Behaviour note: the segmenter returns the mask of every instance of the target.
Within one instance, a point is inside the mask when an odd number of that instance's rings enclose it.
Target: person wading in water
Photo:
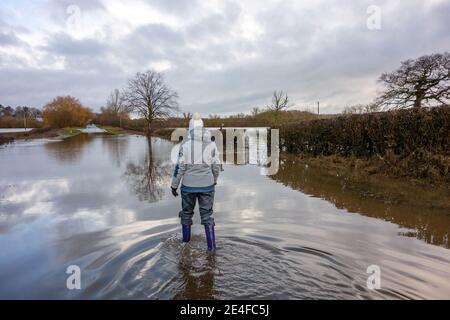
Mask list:
[[[220,170],[220,162],[218,156],[218,150],[214,141],[211,140],[209,131],[203,128],[203,122],[199,114],[195,113],[189,123],[189,128],[188,137],[181,143],[178,155],[178,159],[174,171],[171,186],[172,193],[176,198],[178,195],[177,189],[181,181],[181,191],[182,209],[179,214],[181,221],[183,242],[190,242],[192,220],[196,201],[198,201],[201,220],[201,224],[204,225],[206,236],[208,251],[216,251],[213,211],[215,188]]]

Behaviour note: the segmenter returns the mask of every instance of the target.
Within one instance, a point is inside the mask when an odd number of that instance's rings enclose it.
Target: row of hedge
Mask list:
[[[281,147],[289,153],[303,153],[315,155],[333,155],[367,157],[377,154],[384,154],[388,150],[400,156],[406,156],[420,149],[435,154],[450,155],[450,106],[441,106],[433,108],[425,108],[417,110],[409,109],[358,115],[344,115],[328,119],[315,120],[286,125],[280,128]]]

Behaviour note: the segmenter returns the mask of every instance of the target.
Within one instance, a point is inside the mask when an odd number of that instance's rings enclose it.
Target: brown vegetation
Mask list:
[[[85,107],[80,103],[78,99],[70,96],[65,96],[63,97],[58,97],[46,105],[43,109],[44,126],[48,126],[54,128],[85,126],[88,121],[94,118],[94,114],[92,112],[89,108]]]
[[[3,116],[5,117],[0,117],[0,128],[38,128],[42,126],[42,122],[35,119],[27,119],[26,121],[26,125],[24,124],[24,120],[20,118],[11,116]]]
[[[10,143],[14,141],[14,138],[8,136],[2,135],[0,135],[0,145]]]
[[[276,111],[268,110],[266,111],[259,112],[254,115],[237,115],[221,118],[214,118],[204,119],[205,125],[212,127],[273,127],[303,121],[326,118],[331,116],[319,116],[313,113],[306,111],[291,110],[289,111]]]
[[[450,106],[442,106],[434,108],[401,110],[360,115],[345,115],[329,119],[316,120],[288,125],[280,127],[281,146],[290,153],[314,156],[338,156],[350,158],[367,160],[373,165],[372,172],[384,172],[398,176],[407,176],[422,179],[438,180],[442,178],[450,183]]]
[[[36,108],[24,106],[17,106],[15,109],[9,106],[5,107],[0,104],[0,128],[38,128],[43,124],[39,120],[41,115],[41,111]]]
[[[107,100],[106,106],[101,107],[101,112],[96,118],[96,123],[105,126],[114,126],[122,128],[124,123],[126,123],[129,119],[129,114],[131,111],[130,107],[126,105],[123,96],[118,89],[114,89],[111,93]]]
[[[10,143],[16,140],[38,139],[39,138],[49,138],[61,136],[64,136],[63,130],[59,129],[53,129],[49,127],[44,127],[40,128],[35,128],[30,131],[22,132],[16,132],[4,133],[0,134],[0,145],[3,144]]]
[[[339,208],[344,208],[350,212],[355,212],[372,217],[381,218],[411,229],[416,229],[416,237],[431,243],[449,248],[449,231],[447,222],[450,209],[450,189],[446,185],[430,187],[429,183],[411,183],[411,179],[392,179],[384,174],[373,173],[373,169],[377,167],[376,158],[371,161],[363,161],[357,158],[344,158],[336,156],[320,157],[302,157],[285,154],[281,158],[279,170],[272,178],[292,188],[313,196],[328,200],[333,203]]]

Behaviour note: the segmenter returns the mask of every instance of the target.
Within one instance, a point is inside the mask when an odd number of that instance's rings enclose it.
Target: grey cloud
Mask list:
[[[97,11],[106,13],[107,11],[101,0],[46,0],[44,5],[46,8],[46,12],[48,12],[48,18],[57,24],[61,25],[65,25],[67,20],[68,16],[74,13],[71,11],[68,12],[69,7],[73,6],[77,6],[79,9],[81,14],[84,12],[90,12]]]
[[[187,105],[184,107],[188,110],[195,109],[201,110],[203,118],[211,114],[219,114],[238,113],[248,111],[249,106],[256,106],[260,107],[264,105],[265,101],[267,98],[267,92],[263,91],[262,92],[252,93],[248,93],[240,95],[235,97],[231,97],[220,99],[216,99],[211,101],[199,103],[195,103],[191,105]],[[234,110],[230,112],[229,105],[234,106]]]
[[[45,4],[49,11],[54,15],[51,16],[57,20],[64,19],[67,15],[67,8],[71,6],[75,6],[79,7],[81,11],[105,11],[106,9],[101,0],[47,0]]]
[[[78,6],[84,10],[103,10],[106,8],[100,0],[47,0],[47,5],[51,10],[58,9],[56,10],[63,9],[65,10],[68,6],[74,5]]]
[[[190,14],[196,11],[198,6],[199,0],[185,0],[181,1],[177,0],[149,0],[151,1],[146,1],[149,5],[162,11],[162,12],[174,14]]]
[[[35,107],[41,107],[58,95],[72,95],[78,97],[83,104],[96,109],[104,103],[107,95],[112,88],[121,86],[123,82],[123,78],[114,72],[108,73],[97,72],[93,73],[71,71],[70,73],[63,70],[32,70],[2,69],[2,77],[9,81],[2,81],[0,88],[0,95],[7,105],[27,105]],[[16,102],[11,104],[9,101]]]
[[[48,34],[48,41],[38,49],[53,57],[64,57],[65,70],[27,70],[9,65],[0,71],[11,80],[0,85],[0,96],[10,104],[42,105],[56,95],[71,94],[78,96],[85,103],[98,110],[111,89],[124,87],[127,79],[139,71],[144,71],[154,62],[169,61],[172,68],[164,72],[168,83],[179,92],[181,109],[198,112],[203,114],[245,112],[256,106],[263,106],[269,102],[274,89],[285,89],[298,103],[298,107],[310,106],[318,100],[324,103],[324,112],[338,112],[347,104],[369,102],[374,97],[377,77],[383,72],[395,69],[403,60],[434,52],[448,51],[450,46],[448,16],[450,12],[450,3],[444,2],[431,6],[421,1],[341,1],[306,7],[298,12],[284,2],[264,7],[253,17],[264,32],[250,41],[234,33],[233,28],[247,13],[241,2],[228,2],[223,11],[196,18],[199,9],[196,2],[160,1],[148,1],[153,8],[175,16],[182,21],[193,21],[184,28],[176,28],[161,24],[145,24],[118,39],[74,39],[68,33]],[[382,30],[369,30],[366,26],[366,7],[377,3],[382,9]],[[107,11],[99,0],[89,5],[86,1],[73,1],[88,10]],[[12,36],[3,26],[0,36],[0,47],[13,40],[3,34]],[[51,4],[54,11],[61,13],[64,4]],[[245,57],[254,54],[252,58]]]
[[[20,41],[14,33],[8,32],[2,32],[0,29],[0,46],[12,45],[16,45],[19,44]]]
[[[108,48],[108,44],[102,43],[98,41],[91,39],[85,39],[81,40],[75,39],[67,34],[61,33],[50,38],[47,45],[41,48],[52,53],[61,55],[66,56],[84,56],[82,57],[104,54]]]

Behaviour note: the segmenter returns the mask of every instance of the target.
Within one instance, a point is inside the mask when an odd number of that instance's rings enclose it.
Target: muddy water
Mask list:
[[[48,298],[227,299],[231,298],[320,299],[450,298],[450,253],[448,241],[450,217],[441,200],[446,195],[410,188],[397,193],[394,189],[353,181],[344,175],[331,176],[316,168],[299,163],[288,157],[282,160],[279,173],[273,177],[261,176],[256,165],[225,165],[216,190],[215,212],[218,250],[216,254],[207,254],[203,231],[196,216],[191,244],[185,246],[181,243],[177,213],[181,204],[168,191],[172,166],[169,158],[171,142],[155,138],[149,144],[146,138],[138,136],[80,135],[63,141],[37,141],[16,143],[0,149],[0,298]],[[81,290],[68,290],[66,286],[66,267],[77,264],[81,271]],[[378,265],[381,271],[381,290],[369,290],[366,285],[369,265]]]

